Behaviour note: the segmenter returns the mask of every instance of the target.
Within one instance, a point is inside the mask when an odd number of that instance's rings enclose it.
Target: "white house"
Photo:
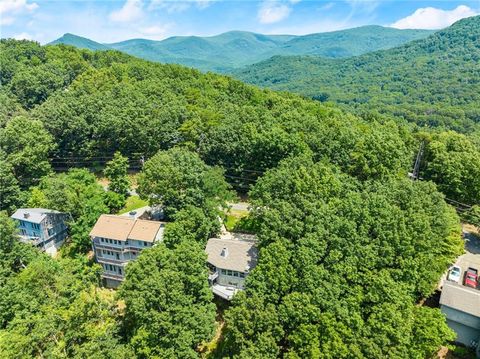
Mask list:
[[[165,223],[156,221],[137,219],[131,217],[111,215],[101,215],[90,233],[92,241],[92,245],[96,260],[103,268],[102,278],[105,280],[105,286],[115,288],[125,279],[125,266],[131,261],[135,259],[143,249],[148,248],[152,246],[163,239],[163,234],[165,227]]]
[[[22,242],[34,245],[41,250],[53,256],[55,255],[67,236],[68,229],[67,222],[70,217],[68,214],[54,210],[42,208],[20,208],[10,217],[16,221],[19,232],[19,238]]]
[[[453,282],[445,282],[442,289],[442,293],[440,299],[440,304],[441,310],[445,315],[447,319],[447,323],[452,330],[457,334],[456,342],[460,343],[477,350],[477,357],[480,357],[480,290],[469,288]]]
[[[210,270],[209,279],[212,290],[216,295],[227,300],[231,300],[237,291],[244,289],[245,279],[249,272],[256,266],[258,253],[254,236],[244,235],[233,235],[232,239],[225,239],[213,238],[209,239],[206,248],[206,252],[208,256],[207,262]]]

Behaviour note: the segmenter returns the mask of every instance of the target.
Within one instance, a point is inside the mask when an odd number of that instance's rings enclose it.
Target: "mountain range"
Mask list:
[[[265,61],[248,66],[233,73],[236,77],[246,82],[278,90],[296,92],[321,101],[329,100],[342,105],[350,110],[365,111],[372,111],[428,126],[443,126],[467,133],[480,122],[480,15],[458,21],[453,25],[426,38],[408,43],[392,49],[373,52],[355,57],[339,59],[332,59],[310,56],[276,56]]]
[[[137,57],[158,62],[175,63],[192,67],[205,71],[229,72],[234,69],[268,59],[273,56],[304,55],[320,56],[330,58],[342,58],[354,56],[381,49],[388,49],[410,41],[425,38],[434,32],[429,30],[403,30],[373,25],[350,29],[299,36],[291,35],[266,35],[241,31],[232,31],[209,37],[187,36],[178,36],[159,41],[140,39],[133,39],[115,43],[105,44],[99,43],[89,39],[67,33],[49,44],[66,44],[81,48],[92,50],[106,50],[111,49],[118,50]]]

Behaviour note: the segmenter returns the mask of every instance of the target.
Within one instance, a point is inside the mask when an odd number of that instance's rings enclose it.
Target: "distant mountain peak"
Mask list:
[[[424,38],[432,33],[431,31],[413,30],[401,30],[383,27],[378,25],[368,25],[357,28],[305,35],[271,35],[239,30],[234,30],[212,36],[203,37],[199,36],[175,36],[159,41],[143,39],[134,39],[108,44],[102,44],[80,36],[67,33],[50,44],[62,43],[91,50],[100,50],[115,49],[147,60],[170,63],[176,63],[197,68],[206,71],[229,72],[237,68],[265,60],[276,55],[310,55],[330,58],[349,57],[381,49],[388,49],[405,43],[409,41]]]

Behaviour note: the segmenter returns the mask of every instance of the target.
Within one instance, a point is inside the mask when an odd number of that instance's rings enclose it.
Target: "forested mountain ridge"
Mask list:
[[[189,36],[178,36],[159,41],[140,39],[135,39],[109,44],[101,44],[88,39],[73,35],[66,34],[50,44],[57,44],[62,43],[92,50],[115,49],[137,57],[153,61],[168,63],[176,63],[208,71],[222,72],[264,60],[276,55],[315,55],[332,58],[348,57],[380,49],[391,48],[410,41],[426,37],[434,31],[422,30],[402,30],[378,26],[365,26],[358,28],[300,36],[288,35],[265,35],[242,31],[232,31],[209,37]]]
[[[480,201],[479,146],[467,136],[453,133],[415,132],[408,126],[373,116],[358,117],[333,106],[292,94],[263,90],[228,77],[173,65],[152,63],[112,50],[93,52],[63,45],[43,46],[29,41],[1,40],[0,47],[0,131],[0,357],[86,358],[93,353],[99,358],[200,358],[200,347],[214,338],[216,309],[209,286],[204,247],[208,238],[218,235],[220,208],[233,196],[231,189],[249,191],[253,210],[248,220],[258,237],[259,252],[258,265],[247,277],[247,287],[225,311],[225,326],[212,356],[244,358],[310,357],[351,358],[428,358],[455,337],[439,310],[417,305],[434,291],[442,274],[463,250],[458,216],[439,191],[471,204]],[[145,250],[126,267],[126,279],[115,295],[98,287],[100,267],[87,257],[92,245],[88,234],[101,213],[117,213],[119,199],[111,183],[106,191],[90,171],[101,171],[106,175],[115,158],[120,160],[125,176],[129,159],[143,154],[146,160],[138,178],[138,193],[152,204],[162,205],[168,218],[163,242]],[[14,225],[3,211],[10,213],[19,207],[45,207],[71,213],[69,238],[59,259],[51,259],[18,241]],[[411,181],[407,176],[421,141],[425,141],[424,181]],[[127,192],[128,178],[124,179],[121,192]]]
[[[414,41],[393,49],[374,52],[351,58],[331,60],[317,57],[275,57],[263,62],[236,71],[235,76],[247,82],[274,89],[296,92],[322,101],[331,100],[348,108],[360,111],[369,110],[415,122],[422,126],[448,127],[463,132],[471,132],[480,121],[480,16],[460,20],[450,27],[432,35],[425,39]]]
[[[51,45],[62,44],[71,45],[76,47],[80,49],[87,49],[92,51],[103,50],[109,50],[110,48],[109,46],[96,42],[87,38],[82,37],[68,33],[67,33],[59,38],[49,43]]]

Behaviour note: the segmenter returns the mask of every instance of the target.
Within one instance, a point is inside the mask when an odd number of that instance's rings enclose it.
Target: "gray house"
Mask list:
[[[480,359],[480,290],[470,288],[451,282],[445,282],[442,291],[440,302],[441,311],[445,314],[449,327],[455,331],[457,335],[456,342],[460,343],[466,346],[477,349],[477,355]]]
[[[103,268],[102,278],[103,278],[107,287],[115,288],[125,279],[125,267],[130,261],[135,260],[143,249],[152,247],[155,243],[162,240],[165,227],[165,223],[156,221],[137,219],[125,216],[107,215],[101,215],[90,233],[92,241],[92,245],[96,260]]]
[[[231,300],[237,291],[244,289],[245,279],[249,272],[256,266],[258,253],[254,236],[234,234],[231,239],[225,239],[213,238],[209,239],[206,247],[206,251],[208,256],[207,263],[210,271],[209,280],[213,293],[218,296],[227,300]]]
[[[16,221],[18,229],[20,233],[19,240],[25,243],[31,244],[51,255],[55,255],[67,236],[68,227],[66,223],[71,215],[54,210],[41,208],[20,208],[10,217]]]

